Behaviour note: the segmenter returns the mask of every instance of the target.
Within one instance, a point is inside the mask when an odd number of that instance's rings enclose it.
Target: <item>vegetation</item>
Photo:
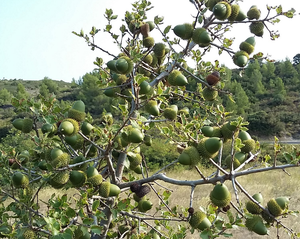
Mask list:
[[[280,63],[262,62],[263,53],[255,53],[255,38],[263,36],[267,31],[274,39],[278,37],[269,27],[283,17],[293,18],[294,10],[284,12],[281,6],[268,8],[268,14],[264,19],[256,5],[245,11],[233,2],[209,0],[191,2],[195,7],[195,15],[190,22],[175,26],[163,26],[163,17],[156,16],[152,21],[146,15],[152,8],[150,1],[142,0],[132,4],[132,12],[125,12],[123,24],[118,30],[113,27],[118,18],[110,8],[104,12],[107,23],[102,31],[94,26],[86,35],[83,30],[73,33],[84,40],[92,50],[98,49],[112,58],[106,62],[100,57],[95,60],[96,69],[70,85],[64,86],[46,77],[40,82],[38,87],[31,86],[37,97],[32,97],[21,82],[13,82],[18,92],[13,96],[10,87],[1,91],[3,109],[12,126],[7,126],[1,145],[0,158],[1,221],[0,236],[14,238],[187,238],[193,233],[203,238],[231,237],[234,229],[247,229],[248,233],[280,235],[283,231],[293,239],[300,236],[284,219],[289,219],[298,212],[295,204],[294,193],[288,190],[265,193],[264,189],[254,192],[248,189],[258,182],[242,179],[257,174],[287,172],[288,168],[298,169],[300,152],[296,147],[286,148],[280,145],[276,136],[272,148],[261,146],[253,137],[258,131],[284,134],[289,130],[296,135],[297,117],[276,120],[280,115],[272,113],[276,107],[283,108],[298,97],[298,55],[294,59],[294,66],[287,60]],[[203,61],[202,57],[214,47],[229,54],[236,65],[243,68],[231,70],[219,65],[217,60],[213,63]],[[230,28],[242,22],[249,30],[249,37],[234,51],[230,48],[234,39],[227,39],[226,34]],[[115,55],[95,43],[94,36],[103,32],[110,34],[121,53]],[[188,187],[189,192],[180,194],[181,204],[171,203],[172,188]],[[206,203],[198,205],[195,195],[200,192]],[[56,193],[47,198],[40,199],[47,189]],[[152,31],[159,31],[163,39],[153,39]],[[270,100],[270,95],[275,95],[276,99]],[[188,63],[189,57],[195,64]],[[11,81],[2,82],[9,85]]]

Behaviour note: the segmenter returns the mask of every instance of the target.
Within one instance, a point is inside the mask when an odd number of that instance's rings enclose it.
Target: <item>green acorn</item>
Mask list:
[[[246,158],[246,154],[242,152],[239,152],[235,153],[235,155],[233,163],[233,167],[234,169],[238,168],[241,164],[245,162]],[[225,159],[226,166],[229,168],[230,168],[231,164],[232,157],[230,156],[232,155],[228,155]]]
[[[117,85],[121,85],[125,83],[127,80],[127,76],[124,74],[119,74],[115,73],[112,75],[112,79],[116,82]]]
[[[143,62],[147,63],[145,64],[151,65],[151,64],[153,60],[153,58],[151,54],[148,54],[144,56],[142,60],[143,60]]]
[[[246,140],[242,141],[242,142],[245,146],[244,145],[241,149],[242,152],[247,153],[248,153],[255,149],[256,143],[254,139],[250,139]]]
[[[152,88],[149,83],[145,80],[139,85],[140,87],[139,94],[147,94],[151,92],[152,90]]]
[[[122,73],[120,74],[125,74],[125,72],[126,72],[128,68],[128,64],[126,60],[121,58],[120,58],[116,61],[115,65],[116,63],[116,68],[117,72]]]
[[[28,133],[32,130],[33,126],[33,120],[29,118],[25,118],[23,119],[22,132],[24,133]]]
[[[81,126],[81,128],[80,128],[82,133],[85,135],[89,135],[92,131],[94,128],[94,126],[89,123],[85,121],[84,121]]]
[[[20,172],[15,172],[12,177],[12,181],[14,186],[17,188],[25,188],[29,185],[29,181],[28,177],[24,174]]]
[[[189,116],[189,108],[188,107],[184,107],[178,111],[178,114],[184,114],[185,116]]]
[[[42,170],[47,170],[47,162],[44,160],[43,160],[38,163],[38,167]]]
[[[267,229],[263,222],[262,218],[259,216],[255,215],[252,217],[247,218],[245,224],[249,231],[252,231],[260,235],[264,235],[268,234],[268,230]]]
[[[228,122],[224,123],[221,127],[221,133],[225,143],[226,142],[229,140],[232,139],[233,134],[236,129],[236,126],[232,125],[231,126],[231,122]],[[234,133],[237,134],[234,136],[238,136],[238,132]]]
[[[228,20],[232,22],[236,20],[236,19],[239,14],[240,10],[240,6],[236,4],[232,4],[231,7],[231,14],[228,18]]]
[[[89,166],[86,171],[87,178],[87,182],[92,184],[93,186],[97,186],[101,184],[103,179],[101,174],[99,174],[98,170],[94,167],[93,166]]]
[[[177,118],[178,108],[176,105],[172,105],[166,108],[165,109],[163,113],[163,116],[167,119],[171,120],[175,120]]]
[[[159,109],[156,101],[154,100],[150,100],[145,106],[145,108],[146,112],[154,116],[158,116],[159,114]]]
[[[288,205],[289,199],[286,197],[279,197],[275,199],[274,198],[268,201],[267,206],[271,214],[276,217],[280,216],[287,207]]]
[[[56,168],[65,167],[69,165],[70,159],[70,155],[67,153],[62,153],[50,162],[53,167]]]
[[[128,167],[132,170],[133,170],[138,166],[140,165],[142,161],[142,157],[139,153],[135,154],[136,153],[129,152],[127,156],[128,156],[128,159],[130,163],[130,167]]]
[[[240,22],[246,19],[247,17],[247,15],[240,9],[239,8],[239,12],[236,18],[235,17],[235,21],[239,21]]]
[[[259,21],[260,22],[252,22],[249,27],[250,28],[250,32],[257,36],[263,36],[264,26],[263,22]]]
[[[201,139],[197,146],[197,149],[199,153],[199,155],[206,159],[211,158],[213,158],[217,156],[218,152],[222,145],[222,142],[220,138],[216,137],[206,137],[202,139]]]
[[[248,19],[251,20],[255,19],[258,20],[260,18],[261,12],[257,7],[258,6],[253,6],[248,10],[247,15]]]
[[[159,58],[161,58],[165,56],[166,52],[165,53],[166,47],[164,43],[156,43],[153,49],[154,54]]]
[[[229,17],[230,17],[232,10],[231,11],[231,6],[228,2],[224,1],[222,1],[218,3],[213,7],[213,12],[216,18],[220,20],[224,20],[228,18]]]
[[[116,65],[116,61],[118,60],[111,60],[107,62],[107,67],[112,71],[117,72]]]
[[[66,143],[70,145],[73,149],[78,150],[76,149],[81,149],[83,145],[84,141],[84,140],[79,134],[75,134],[71,136],[65,136],[65,139]]]
[[[143,38],[143,45],[145,48],[149,48],[154,46],[155,45],[155,41],[153,37],[148,36],[148,37]]]
[[[225,184],[217,184],[211,192],[210,195],[210,199],[212,203],[216,206],[221,207],[221,208],[226,206],[230,204],[231,198],[231,194]]]
[[[208,0],[205,4],[205,6],[209,8],[210,11],[213,11],[214,6],[219,2],[223,1],[221,0]]]
[[[87,181],[87,177],[85,172],[81,171],[72,170],[74,171],[70,172],[70,177],[69,179],[73,186],[76,187],[82,187],[85,183]]]
[[[235,64],[240,67],[243,67],[247,65],[249,58],[249,54],[247,52],[243,51],[238,51],[238,53],[237,51],[233,57],[233,60],[234,64]]]
[[[191,38],[193,33],[193,28],[192,24],[186,23],[185,24],[177,25],[173,28],[173,30],[176,36],[177,36],[184,40],[187,40]]]
[[[118,186],[114,184],[110,184],[110,188],[109,195],[110,197],[117,196],[119,195],[121,191],[119,187]],[[101,186],[100,187],[101,189]]]
[[[51,177],[49,182],[52,187],[56,189],[60,189],[61,188],[69,181],[69,177],[70,175],[69,171],[61,171],[57,173],[52,177]]]
[[[108,97],[117,97],[117,94],[115,93],[120,93],[120,91],[121,91],[119,87],[112,87],[114,88],[109,88],[105,89],[103,93]]]
[[[268,211],[270,214],[270,212],[266,206],[265,210],[266,208],[267,212],[264,210],[261,212],[261,215],[264,220],[268,223],[270,223],[268,224],[274,223],[275,219],[271,216],[268,214]]]
[[[62,121],[59,126],[58,129],[59,132],[66,136],[71,136],[78,133],[79,129],[79,125],[77,121],[71,118],[67,118]]]
[[[211,223],[206,216],[207,215],[203,212],[199,211],[192,213],[190,220],[189,219],[189,223],[191,226],[192,227],[196,229],[196,228],[200,230],[204,230],[211,227]]]
[[[23,163],[27,163],[29,159],[30,155],[28,151],[26,150],[22,151],[17,157],[18,160],[23,164]]]
[[[206,30],[205,28],[196,28],[193,33],[192,38],[192,39],[197,45],[198,43],[200,47],[204,47],[209,45],[212,40],[210,35],[209,34]]]
[[[151,146],[152,144],[152,140],[151,136],[147,135],[145,135],[144,138],[144,144],[147,146]]]
[[[79,122],[84,120],[86,115],[85,110],[85,105],[83,101],[79,100],[74,102],[71,109],[69,109],[68,114],[68,118],[71,118]]]
[[[259,214],[263,211],[262,210],[257,204],[252,201],[248,200],[246,204],[246,208],[250,213],[255,214]],[[259,204],[263,204],[263,198],[261,193],[257,193],[252,196]]]
[[[172,86],[183,86],[187,84],[188,82],[185,76],[178,70],[173,70],[169,75],[167,79],[168,83]]]
[[[54,127],[53,124],[47,123],[46,123],[42,125],[41,130],[43,134],[50,133],[52,132]]]
[[[207,137],[212,137],[213,135],[214,127],[206,125],[202,127],[201,130],[202,134]]]
[[[135,128],[130,125],[131,126],[127,126],[127,141],[131,143],[141,143],[143,140],[144,136],[141,131],[137,128]]]
[[[205,87],[202,92],[203,98],[208,101],[212,101],[216,99],[218,95],[218,91],[215,90],[207,87]]]
[[[153,204],[148,200],[140,200],[138,203],[138,208],[140,212],[145,212],[151,209]]]
[[[251,139],[251,137],[249,133],[245,131],[241,130],[240,129],[238,136],[242,141]]]
[[[178,159],[180,164],[187,165],[193,165],[193,166],[197,164],[200,160],[200,156],[198,151],[196,147],[192,146],[188,146],[190,147],[185,148],[180,155]]]
[[[23,126],[23,119],[19,118],[18,118],[16,119],[12,122],[12,123],[15,128],[19,130],[22,130]]]

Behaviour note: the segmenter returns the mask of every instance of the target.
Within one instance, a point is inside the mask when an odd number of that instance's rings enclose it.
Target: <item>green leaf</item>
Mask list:
[[[99,200],[95,200],[93,203],[92,207],[92,211],[96,211],[100,204],[100,201]]]
[[[276,9],[277,14],[281,14],[282,12],[282,6],[280,4]]]
[[[171,25],[169,25],[164,29],[163,33],[164,31],[164,34],[166,34],[170,31]]]
[[[94,220],[91,218],[84,218],[83,221],[84,224],[90,225],[94,223]]]
[[[91,231],[96,234],[100,235],[102,231],[101,232],[101,227],[97,225],[92,225],[91,227]]]

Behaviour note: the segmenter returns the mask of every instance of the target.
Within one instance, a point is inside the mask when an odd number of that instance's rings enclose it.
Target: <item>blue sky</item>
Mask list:
[[[113,8],[115,13],[121,18],[126,10],[130,10],[132,1],[126,0],[116,0],[110,1],[94,0],[0,0],[0,79],[4,78],[9,79],[40,80],[46,76],[52,79],[71,82],[72,78],[77,79],[94,68],[93,61],[98,56],[108,60],[107,55],[99,51],[91,51],[83,40],[70,32],[74,31],[79,32],[81,28],[86,32],[90,31],[91,27],[104,28],[106,22],[103,16],[106,8]],[[278,24],[270,27],[273,29],[280,28],[281,38],[270,43],[266,33],[263,39],[257,40],[257,51],[265,51],[271,54],[271,58],[277,60],[292,59],[295,54],[300,53],[298,38],[295,34],[295,26],[298,30],[300,21],[298,16],[292,20],[284,19]],[[193,21],[191,16],[195,14],[194,6],[187,0],[173,0],[171,6],[168,0],[152,0],[154,8],[149,15],[151,21],[155,15],[164,15],[166,25],[174,25]],[[106,33],[101,32],[96,43],[103,48],[107,48],[115,54],[119,53]],[[283,1],[275,0],[267,1],[245,0],[240,4],[245,12],[251,5],[256,5],[264,9],[267,2],[276,5]],[[231,33],[239,42],[250,36],[250,32],[239,26],[239,28]],[[282,3],[284,11],[293,7],[300,12],[300,1],[286,0]],[[220,62],[234,68],[228,55],[219,57]],[[212,50],[214,57],[208,60],[215,60],[216,56]],[[185,2],[184,6],[180,3]]]

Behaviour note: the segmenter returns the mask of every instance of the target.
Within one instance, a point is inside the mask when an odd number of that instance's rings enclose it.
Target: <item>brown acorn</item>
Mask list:
[[[216,85],[220,80],[220,77],[219,77],[212,73],[213,74],[209,74],[206,78],[207,83],[212,86]]]

